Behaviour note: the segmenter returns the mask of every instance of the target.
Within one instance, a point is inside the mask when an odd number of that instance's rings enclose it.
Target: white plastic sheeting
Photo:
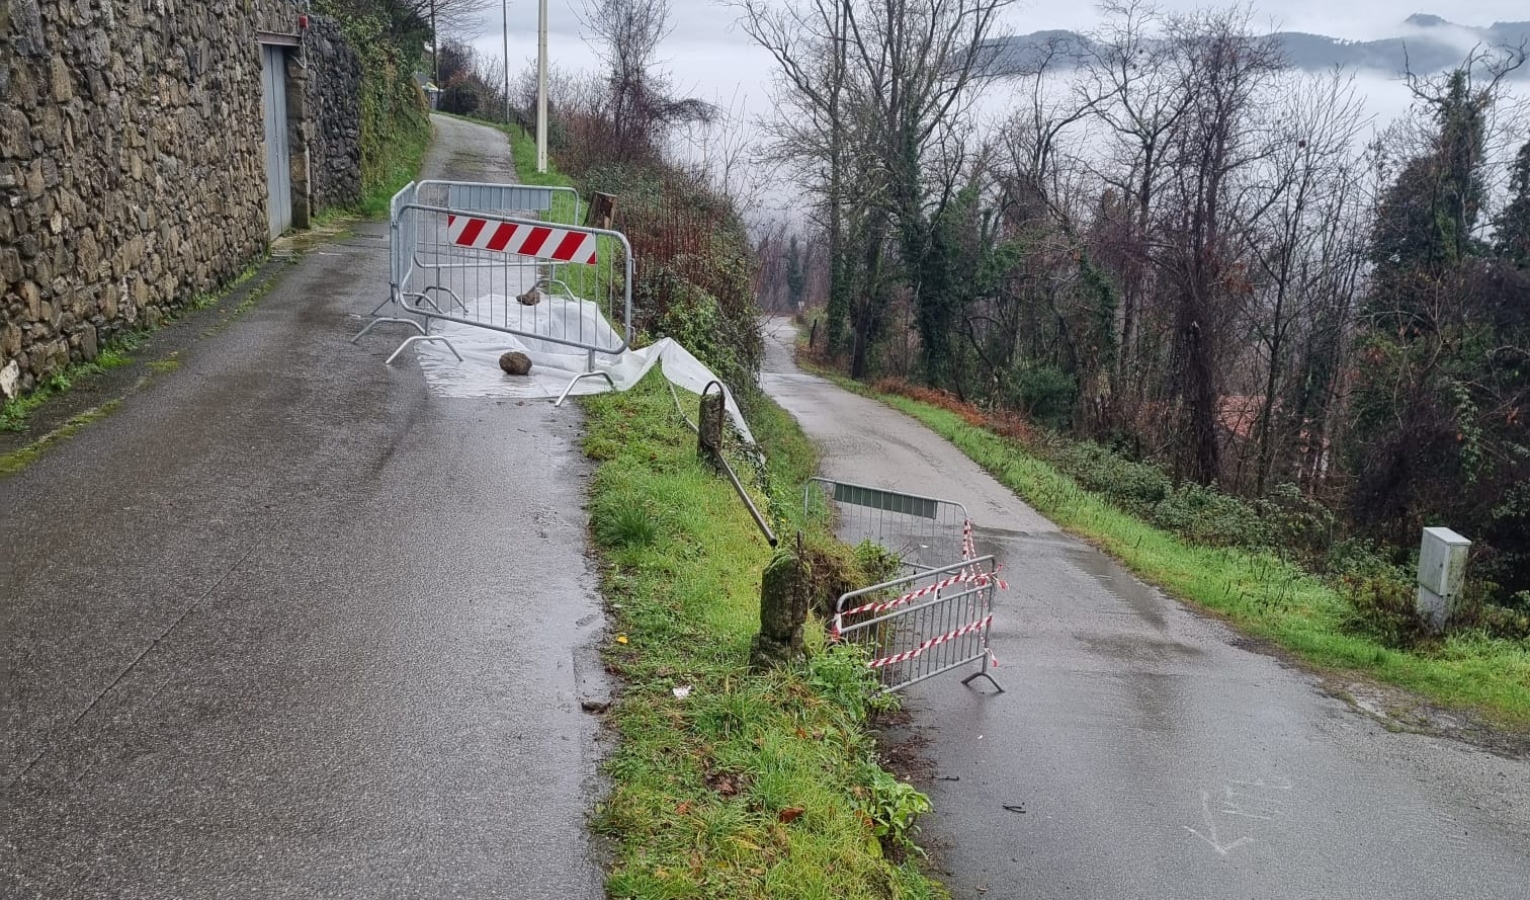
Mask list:
[[[432,323],[432,333],[447,337],[463,358],[461,362],[441,343],[416,343],[419,361],[428,384],[442,395],[456,397],[488,397],[534,400],[556,399],[575,376],[587,371],[589,352],[545,339],[520,336],[439,319]],[[550,337],[563,337],[601,346],[618,346],[620,338],[592,301],[522,307],[514,298],[491,294],[468,306],[477,309],[511,311],[511,323],[523,317],[525,328]],[[616,355],[596,353],[594,370],[606,372],[619,390],[627,390],[639,382],[655,365],[675,385],[698,395],[717,376],[674,339],[664,338],[650,346]],[[533,361],[529,376],[510,376],[501,370],[498,361],[503,352],[522,351]],[[730,392],[725,403],[732,422],[750,445],[755,444],[751,433]],[[599,376],[580,380],[570,392],[575,395],[602,393],[611,387]]]

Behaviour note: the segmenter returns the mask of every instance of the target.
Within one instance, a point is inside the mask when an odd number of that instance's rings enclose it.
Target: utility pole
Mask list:
[[[508,0],[502,0],[502,29],[504,53],[504,107],[505,121],[507,125],[511,122],[510,79],[508,51]]]
[[[547,169],[547,0],[539,0],[538,49],[538,80],[536,137],[537,151],[537,171],[544,174]]]

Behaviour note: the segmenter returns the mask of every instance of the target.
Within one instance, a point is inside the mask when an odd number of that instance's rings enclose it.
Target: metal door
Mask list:
[[[264,118],[264,139],[268,185],[268,221],[271,237],[276,237],[291,227],[292,217],[290,163],[287,122],[285,63],[285,50],[280,46],[262,45],[262,98]]]

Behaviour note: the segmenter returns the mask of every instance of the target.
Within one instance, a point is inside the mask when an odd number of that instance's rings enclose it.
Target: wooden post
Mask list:
[[[785,548],[778,550],[763,573],[761,586],[760,631],[753,639],[750,655],[750,667],[757,671],[785,665],[803,656],[803,630],[811,600],[808,569],[799,552]]]
[[[586,226],[610,230],[613,224],[616,199],[613,194],[596,192],[592,194],[586,217]]]

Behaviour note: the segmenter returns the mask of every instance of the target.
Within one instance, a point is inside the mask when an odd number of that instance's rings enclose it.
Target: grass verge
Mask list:
[[[767,675],[749,675],[746,656],[758,623],[759,576],[772,554],[727,483],[696,460],[694,437],[680,420],[667,391],[652,376],[631,392],[587,397],[586,454],[599,463],[591,489],[591,525],[614,630],[606,661],[626,684],[609,717],[621,740],[607,764],[612,790],[594,825],[615,843],[615,858],[606,893],[613,898],[790,898],[794,900],[945,897],[944,890],[924,875],[915,860],[884,852],[889,837],[910,825],[909,789],[878,767],[873,741],[864,727],[869,710],[865,666],[846,652],[822,650],[821,629],[809,638],[819,649],[807,664]],[[803,434],[780,408],[761,402],[752,425],[769,455],[770,493],[779,512],[814,468],[815,455]]]
[[[62,426],[37,440],[19,449],[8,453],[0,454],[0,477],[9,476],[24,469],[38,458],[52,445],[67,439],[86,426],[112,413],[121,402],[113,400],[73,417]]]
[[[1047,517],[1068,530],[1092,541],[1142,578],[1225,618],[1245,633],[1268,639],[1321,669],[1360,673],[1416,693],[1443,706],[1473,709],[1498,725],[1518,729],[1530,728],[1530,645],[1469,630],[1450,634],[1436,646],[1418,651],[1395,650],[1350,627],[1355,609],[1327,583],[1270,553],[1233,548],[1198,546],[1117,509],[1011,440],[972,424],[957,413],[902,396],[882,393],[819,369],[842,385],[907,413],[941,435]]]
[[[133,330],[120,332],[101,347],[95,359],[71,363],[62,370],[46,377],[28,393],[0,404],[0,432],[23,433],[30,429],[31,415],[53,398],[68,393],[78,382],[103,375],[110,370],[126,366],[134,362],[134,356],[155,329],[145,326]],[[184,305],[171,311],[158,327],[163,328],[192,313],[207,309],[248,282],[266,261],[262,255],[217,290],[197,295]],[[268,284],[252,292],[240,306],[241,313],[266,290]]]
[[[52,398],[67,392],[81,379],[103,374],[109,369],[118,368],[131,362],[130,353],[142,343],[142,332],[130,332],[122,335],[103,349],[94,361],[70,363],[64,370],[44,378],[30,393],[0,403],[0,431],[21,433],[29,430],[32,414]]]

